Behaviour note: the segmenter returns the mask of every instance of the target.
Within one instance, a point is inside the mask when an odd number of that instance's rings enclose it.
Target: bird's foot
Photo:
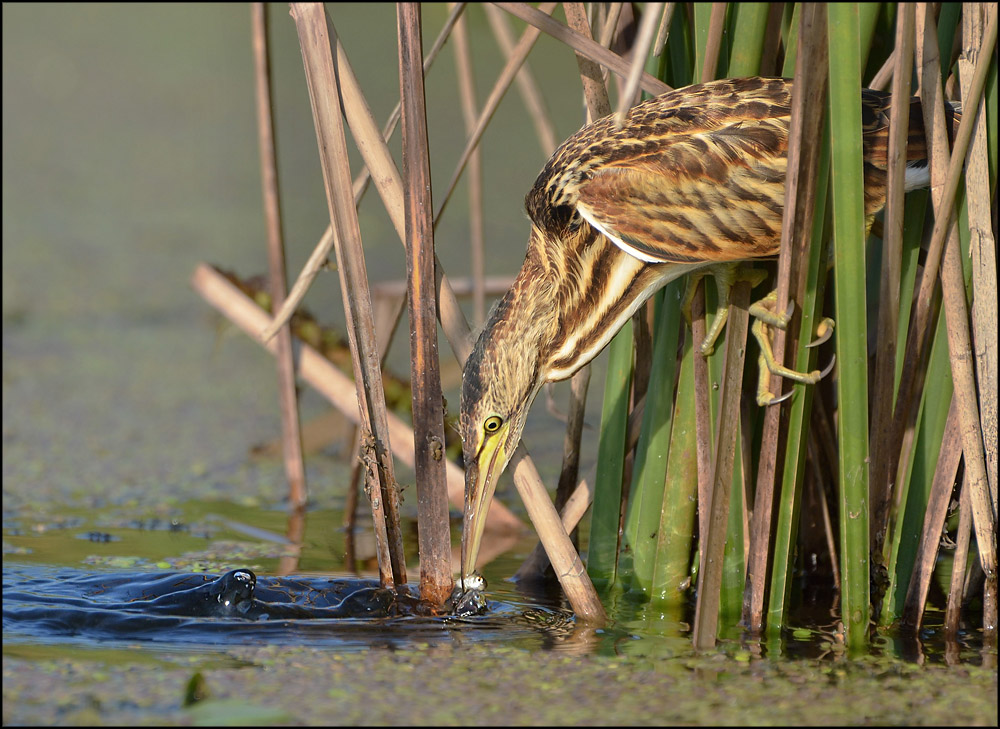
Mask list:
[[[774,374],[804,384],[815,384],[832,371],[836,360],[835,356],[825,369],[806,373],[793,370],[777,362],[773,352],[769,327],[785,330],[794,310],[794,302],[790,300],[786,311],[781,313],[774,312],[778,292],[772,291],[769,295],[750,306],[749,313],[755,317],[752,331],[760,346],[761,352],[759,359],[759,375],[757,401],[760,406],[772,405],[782,402],[791,396],[792,390],[779,397],[770,392],[770,375]],[[833,319],[824,318],[817,327],[817,338],[807,346],[814,347],[828,340],[832,334],[835,324]]]
[[[710,356],[714,351],[715,346],[728,319],[731,288],[738,281],[747,281],[754,287],[760,284],[768,276],[766,271],[752,268],[736,263],[726,263],[709,266],[702,270],[690,274],[686,290],[681,305],[684,316],[689,325],[692,320],[691,309],[698,283],[709,273],[713,274],[717,289],[717,310],[712,322],[699,348],[704,357]]]

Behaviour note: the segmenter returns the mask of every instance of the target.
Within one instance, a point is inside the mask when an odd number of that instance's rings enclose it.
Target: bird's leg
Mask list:
[[[712,355],[716,343],[728,319],[731,288],[738,281],[748,281],[754,288],[766,278],[766,271],[753,269],[736,263],[725,263],[710,266],[690,274],[685,294],[682,301],[682,312],[690,325],[691,319],[691,307],[698,283],[710,271],[715,279],[717,290],[717,309],[711,325],[700,347],[701,354],[706,357]]]
[[[770,375],[775,374],[805,384],[815,384],[832,370],[836,358],[822,371],[817,370],[807,373],[798,372],[778,363],[774,355],[771,340],[772,336],[767,326],[785,329],[790,319],[794,304],[791,300],[788,309],[780,314],[774,311],[778,292],[772,291],[769,295],[750,306],[749,313],[755,317],[752,331],[760,346],[761,352],[759,356],[759,375],[757,399],[759,405],[763,406],[783,401],[786,397],[777,398],[769,391]],[[834,326],[834,320],[825,317],[817,327],[817,339],[807,346],[814,347],[826,341],[831,336]]]

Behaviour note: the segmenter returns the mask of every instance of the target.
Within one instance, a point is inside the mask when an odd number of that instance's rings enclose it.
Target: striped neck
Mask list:
[[[548,253],[545,282],[526,266],[518,276],[539,289],[534,299],[546,303],[535,307],[535,316],[543,318],[550,313],[547,333],[539,347],[539,378],[542,383],[567,379],[601,352],[626,322],[649,297],[667,283],[692,270],[704,267],[705,263],[685,264],[648,264],[630,255],[584,223],[578,233],[553,244],[542,244],[535,247]],[[555,250],[561,253],[558,259],[550,257]]]

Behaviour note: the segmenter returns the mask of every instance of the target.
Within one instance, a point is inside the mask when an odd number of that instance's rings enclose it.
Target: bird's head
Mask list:
[[[467,578],[474,571],[486,519],[498,479],[508,464],[519,442],[530,406],[544,381],[539,352],[544,336],[540,328],[541,317],[537,311],[527,311],[537,300],[518,290],[516,285],[498,302],[465,365],[460,408],[460,422],[466,477],[462,546],[462,577]]]

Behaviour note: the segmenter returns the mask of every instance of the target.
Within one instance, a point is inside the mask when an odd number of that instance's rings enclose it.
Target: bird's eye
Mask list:
[[[494,415],[487,418],[484,424],[484,429],[487,434],[491,434],[497,432],[500,428],[503,421],[499,416]]]

